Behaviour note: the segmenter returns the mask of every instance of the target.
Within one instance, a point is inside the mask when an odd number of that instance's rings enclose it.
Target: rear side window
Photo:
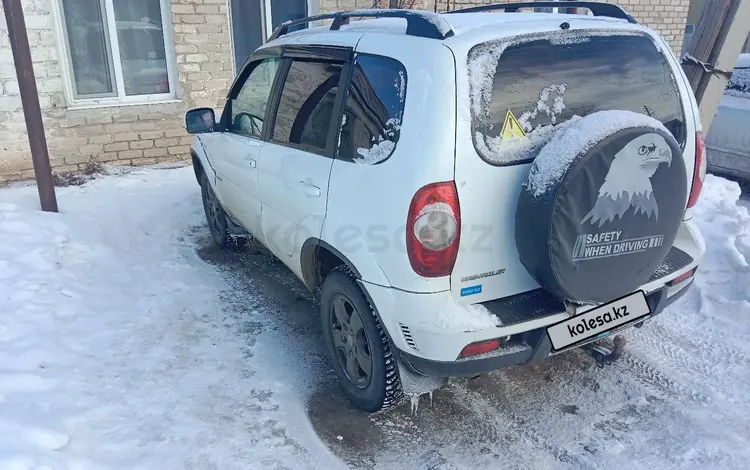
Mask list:
[[[475,147],[482,158],[493,164],[511,164],[531,161],[559,125],[577,116],[582,117],[601,110],[627,110],[648,115],[662,122],[682,146],[686,135],[684,112],[673,74],[663,55],[649,37],[640,35],[606,35],[599,32],[551,34],[532,36],[523,41],[487,43],[476,46],[469,54],[468,64],[471,90],[473,135]]]
[[[325,151],[334,108],[334,104],[342,69],[342,63],[322,62],[295,59],[292,62],[284,84],[273,130],[273,141],[292,144],[301,148],[321,153]]]
[[[341,130],[338,151],[339,158],[365,164],[376,164],[388,158],[394,150],[399,138],[403,115],[406,86],[406,72],[403,65],[394,59],[378,56],[359,54],[356,59],[342,117]]]

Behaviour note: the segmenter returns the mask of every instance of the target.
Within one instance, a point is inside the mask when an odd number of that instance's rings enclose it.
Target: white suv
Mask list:
[[[375,412],[393,404],[404,395],[430,390],[451,376],[473,375],[511,365],[528,363],[582,345],[603,363],[618,357],[624,343],[618,335],[613,348],[603,337],[653,317],[687,290],[706,246],[690,219],[706,171],[697,105],[681,68],[664,39],[613,4],[566,1],[566,8],[587,8],[592,15],[524,12],[518,9],[557,7],[557,2],[479,6],[448,14],[398,10],[364,10],[323,15],[283,24],[240,70],[218,123],[211,108],[191,110],[186,117],[188,131],[197,134],[191,150],[212,237],[222,247],[233,236],[252,235],[288,266],[310,290],[320,292],[323,336],[334,370],[347,396],[362,409]],[[318,20],[333,20],[330,25],[290,32],[289,27]],[[376,18],[348,23],[357,16]]]

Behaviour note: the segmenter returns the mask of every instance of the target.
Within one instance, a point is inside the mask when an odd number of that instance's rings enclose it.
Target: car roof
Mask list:
[[[519,26],[525,23],[536,28],[548,26],[550,30],[557,30],[561,21],[585,21],[593,27],[611,27],[617,25],[629,25],[627,20],[609,17],[578,14],[570,14],[531,12],[481,12],[439,14],[450,26],[454,33],[453,37],[483,28],[507,25]],[[407,20],[403,18],[377,18],[351,22],[341,26],[339,30],[329,31],[331,25],[312,27],[288,33],[273,41],[269,41],[268,45],[277,45],[289,42],[304,42],[304,37],[329,32],[332,36],[342,31],[363,33],[367,32],[406,35]]]
[[[455,36],[481,28],[491,26],[499,26],[522,23],[534,23],[549,24],[551,29],[557,29],[561,21],[572,20],[590,20],[590,21],[610,24],[614,22],[628,24],[627,20],[607,17],[570,14],[523,12],[508,13],[502,12],[475,12],[471,13],[454,13],[441,15],[451,27]],[[404,34],[407,21],[397,18],[385,18],[383,19],[366,20],[350,24],[348,28],[352,30],[363,30],[378,31],[386,29]]]

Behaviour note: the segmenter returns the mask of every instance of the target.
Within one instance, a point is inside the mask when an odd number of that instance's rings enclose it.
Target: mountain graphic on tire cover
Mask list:
[[[672,246],[684,214],[687,194],[686,171],[681,149],[671,134],[654,119],[654,126],[624,128],[598,141],[572,159],[562,177],[542,194],[531,192],[528,177],[519,197],[516,215],[516,244],[522,264],[542,286],[560,298],[580,302],[607,302],[636,290],[647,281],[666,256]],[[596,117],[592,115],[580,121]]]

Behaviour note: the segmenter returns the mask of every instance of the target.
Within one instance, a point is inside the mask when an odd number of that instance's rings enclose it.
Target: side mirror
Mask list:
[[[198,108],[187,111],[185,118],[186,129],[188,133],[194,134],[198,134],[214,132],[216,126],[214,109],[209,108]]]

